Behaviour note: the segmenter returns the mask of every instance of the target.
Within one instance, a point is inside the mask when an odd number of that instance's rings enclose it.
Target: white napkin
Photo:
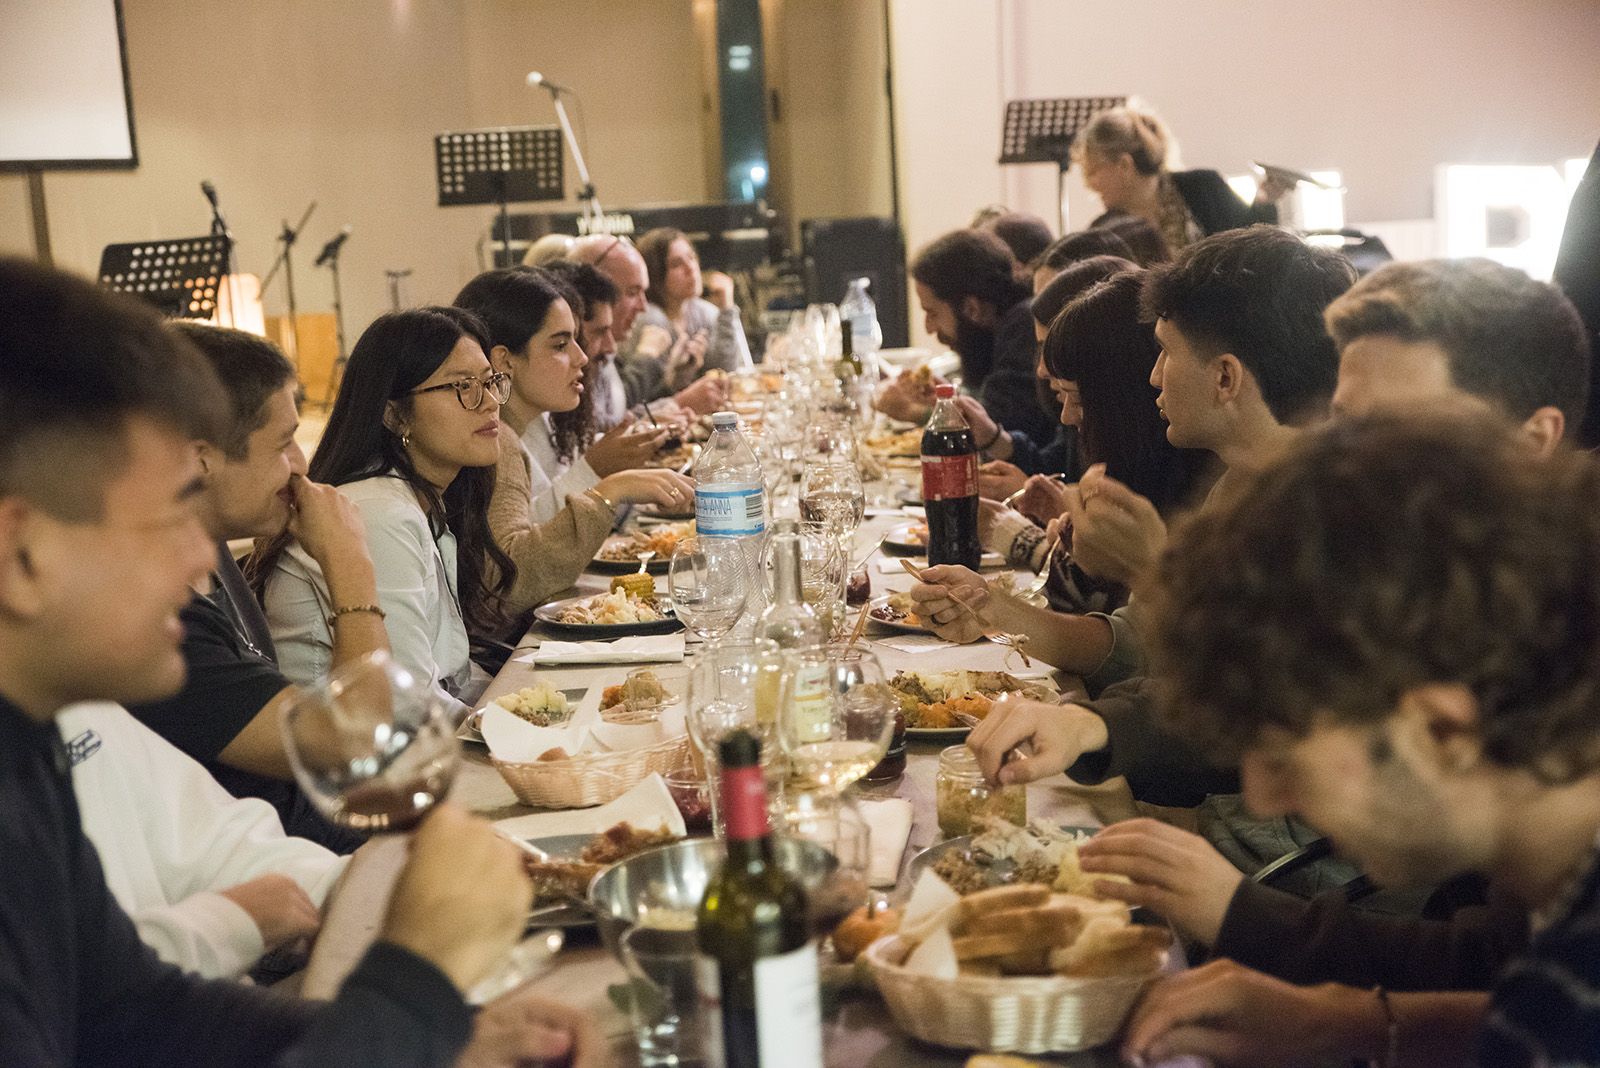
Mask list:
[[[877,639],[877,643],[902,652],[916,654],[951,648],[952,643],[931,634],[911,634],[887,638]]]
[[[665,708],[655,722],[639,724],[596,722],[591,729],[591,738],[602,748],[613,752],[644,748],[665,740],[686,734],[686,715],[682,706]]]
[[[543,640],[535,652],[517,657],[515,662],[542,664],[590,664],[680,662],[684,659],[685,637],[682,631],[670,634],[627,637],[608,641],[588,641],[574,642]]]
[[[570,754],[579,754],[590,742],[591,732],[598,723],[598,710],[579,709],[564,727],[539,727],[524,720],[499,705],[491,703],[480,715],[480,730],[491,753],[500,760],[511,762],[527,762],[536,760],[541,754],[558,746]]]
[[[925,869],[919,877],[903,910],[900,933],[909,940],[916,942],[922,941],[935,931],[947,927],[960,901],[960,896],[932,871]]]
[[[870,845],[869,884],[875,887],[893,886],[897,882],[902,858],[912,825],[913,808],[910,802],[900,797],[880,800],[863,800],[858,802],[859,808],[870,829]]]
[[[495,822],[496,828],[514,836],[527,839],[568,834],[596,834],[624,820],[642,831],[664,828],[679,836],[686,834],[682,818],[661,776],[653,772],[630,790],[607,804],[593,808],[528,814]]]

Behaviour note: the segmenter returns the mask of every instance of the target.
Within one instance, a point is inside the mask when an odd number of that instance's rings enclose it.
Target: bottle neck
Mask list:
[[[803,595],[799,537],[791,533],[779,533],[774,535],[774,549],[775,581],[774,603],[788,605],[803,603]]]
[[[741,863],[767,859],[770,854],[770,830],[767,808],[766,787],[762,769],[759,765],[724,767],[721,774],[721,802],[729,861]]]

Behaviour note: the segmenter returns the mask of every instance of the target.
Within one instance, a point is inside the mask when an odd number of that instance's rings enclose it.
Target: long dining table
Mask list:
[[[359,849],[330,903],[300,989],[308,997],[330,997],[378,933],[390,889],[406,857],[404,837],[377,837]],[[897,1068],[916,1065],[937,1068],[963,1065],[971,1052],[933,1047],[910,1038],[894,1024],[883,1001],[864,987],[840,998],[824,1018],[826,1064],[843,1068]],[[619,1065],[637,1063],[629,1020],[608,995],[608,988],[626,981],[624,970],[591,933],[573,932],[549,969],[528,986],[553,999],[594,1013],[616,1048]],[[887,482],[868,484],[869,501],[876,501],[854,536],[852,567],[871,551],[867,562],[874,596],[909,588],[914,579],[897,565],[883,566],[882,536],[894,526],[912,521],[912,514],[891,505],[898,490],[914,483],[915,466],[891,462]],[[934,783],[940,751],[948,742],[909,741],[905,774],[892,784],[865,788],[868,796],[899,796],[913,805],[912,829],[901,862],[901,878],[890,897],[907,893],[906,867],[912,855],[942,839],[936,818]],[[897,670],[1016,670],[1019,662],[1005,648],[983,639],[968,645],[929,640],[915,651],[886,643],[897,638],[873,625],[864,638],[890,676]],[[537,668],[519,656],[551,635],[536,623],[517,646],[519,651],[492,680],[480,703],[540,681],[566,691],[618,684],[636,664]],[[480,746],[468,746],[450,797],[492,821],[538,811],[520,804]],[[1028,815],[1076,825],[1098,823],[1083,790],[1060,778],[1027,786]],[[1112,1047],[1087,1052],[1030,1058],[1044,1063],[1088,1066],[1119,1064]],[[586,572],[577,584],[576,593],[605,592],[611,576]],[[1064,689],[1074,680],[1057,679]]]

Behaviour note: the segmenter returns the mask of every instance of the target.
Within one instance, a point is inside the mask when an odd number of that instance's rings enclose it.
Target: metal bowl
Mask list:
[[[616,956],[621,935],[644,917],[646,921],[662,927],[691,926],[707,885],[725,856],[724,843],[716,838],[687,839],[638,854],[609,867],[596,876],[589,889],[589,898],[604,945]],[[778,864],[797,876],[808,891],[815,889],[837,866],[837,859],[820,845],[799,839],[778,838],[774,841]]]

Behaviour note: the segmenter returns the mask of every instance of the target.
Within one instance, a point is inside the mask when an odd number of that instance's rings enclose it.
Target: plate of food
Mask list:
[[[637,570],[644,553],[652,553],[647,566],[648,572],[654,574],[666,573],[673,552],[679,542],[695,533],[694,523],[690,521],[654,525],[649,529],[613,535],[607,538],[590,564],[590,569],[602,573],[624,573]]]
[[[530,850],[526,866],[534,887],[534,901],[529,920],[529,926],[570,928],[592,925],[596,918],[587,904],[588,889],[595,876],[612,865],[647,850],[679,840],[679,836],[665,829],[650,831],[637,829],[623,821],[598,834],[560,835],[526,839],[527,844],[544,855],[545,859],[536,859]]]
[[[920,425],[901,431],[889,431],[869,436],[863,441],[867,448],[884,456],[919,457],[921,450],[921,440],[925,430]]]
[[[574,597],[541,605],[535,611],[535,618],[553,631],[570,635],[603,638],[674,632],[682,627],[670,606],[655,596],[618,586],[605,594]]]
[[[669,448],[664,448],[653,457],[643,463],[642,467],[664,469],[686,472],[700,452],[700,444],[679,439],[677,444]]]
[[[1047,820],[1035,819],[1026,829],[996,818],[979,816],[980,833],[962,836],[934,844],[913,856],[907,868],[907,880],[913,883],[929,868],[962,896],[995,886],[1036,883],[1047,885],[1056,890],[1095,898],[1094,880],[1103,878],[1115,881],[1119,877],[1084,873],[1078,863],[1078,846],[1093,836],[1097,828],[1077,826],[1057,826]]]
[[[900,553],[920,554],[926,552],[928,536],[928,524],[924,521],[895,525],[886,533],[883,544],[885,549]]]
[[[560,726],[570,719],[587,692],[587,688],[555,689],[547,683],[540,682],[510,693],[499,695],[464,718],[457,732],[458,739],[483,744],[484,740],[479,725],[480,716],[490,704],[497,705],[538,727]]]
[[[993,671],[953,670],[941,672],[899,671],[888,683],[900,704],[909,739],[957,741],[971,730],[969,726],[955,718],[961,715],[981,720],[987,716],[997,698],[1004,694],[1012,693],[1041,700],[1050,700],[1056,696],[1053,689],[1040,680],[1023,680],[1007,672]]]
[[[877,598],[869,602],[867,613],[869,620],[882,627],[903,633],[931,634],[914,610],[914,602],[908,593],[901,591]]]
[[[923,507],[925,503],[920,485],[900,490],[896,495],[896,500],[902,505],[908,506]]]

